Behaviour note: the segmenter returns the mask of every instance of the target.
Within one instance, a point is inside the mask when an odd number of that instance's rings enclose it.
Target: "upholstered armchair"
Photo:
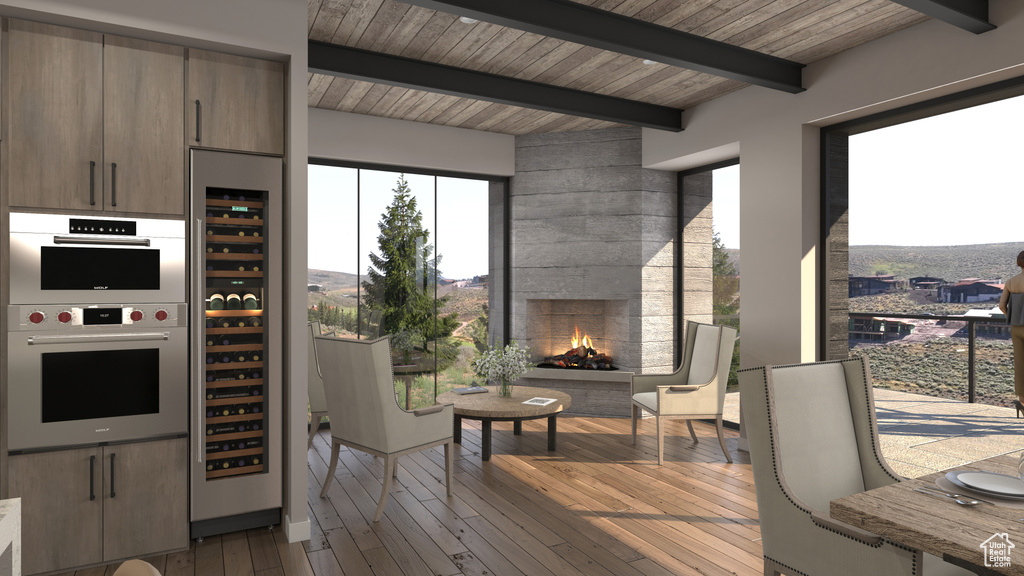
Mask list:
[[[336,472],[341,445],[383,458],[385,467],[382,490],[374,518],[375,523],[381,518],[395,472],[397,457],[440,445],[444,445],[447,495],[452,495],[454,405],[437,405],[417,410],[408,411],[401,408],[395,398],[389,337],[373,340],[353,340],[324,336],[314,336],[314,342],[321,371],[331,424],[332,450],[328,474],[320,496],[325,497]]]
[[[753,469],[764,559],[764,576],[793,575],[850,576],[871,574],[928,576],[971,574],[933,556],[899,546],[875,535],[829,517],[830,500],[900,481],[880,452],[870,373],[866,358],[859,357],[846,360],[740,370],[739,375],[742,408]]]
[[[725,393],[737,332],[734,328],[689,322],[687,326],[683,360],[679,368],[671,374],[639,375],[632,378],[631,388],[632,408],[632,444],[636,444],[637,421],[641,410],[651,413],[656,419],[658,464],[663,464],[665,426],[662,419],[686,419],[689,432],[695,444],[698,440],[690,420],[694,418],[715,418],[718,438],[728,463],[733,463],[725,444],[722,421]]]
[[[322,418],[328,416],[328,411],[323,382],[315,348],[314,337],[321,335],[322,329],[319,321],[308,322],[308,393],[310,415],[310,427],[307,445],[307,451],[311,446],[314,438],[318,431]]]

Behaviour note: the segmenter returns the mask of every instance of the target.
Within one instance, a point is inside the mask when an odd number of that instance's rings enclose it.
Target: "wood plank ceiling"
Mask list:
[[[742,82],[657,63],[647,64],[638,58],[484,22],[465,24],[457,16],[390,0],[308,0],[309,39],[660,105],[685,109],[747,86]],[[927,16],[887,0],[572,0],[585,5],[790,60],[807,64],[927,20]],[[595,129],[618,125],[610,122],[314,73],[309,73],[308,92],[310,107],[512,134],[522,134]]]

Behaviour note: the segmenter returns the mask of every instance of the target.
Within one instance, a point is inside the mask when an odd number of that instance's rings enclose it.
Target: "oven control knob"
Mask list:
[[[34,311],[30,313],[28,318],[30,322],[34,324],[38,324],[44,321],[45,317],[44,313],[40,311]]]
[[[168,315],[167,311],[162,309],[155,312],[155,316],[156,320],[161,321],[163,321],[167,319]]]
[[[143,319],[143,312],[139,310],[133,310],[130,314],[130,318],[133,322],[137,322]]]
[[[72,314],[67,311],[61,311],[57,318],[59,322],[64,323],[69,323],[72,319]]]

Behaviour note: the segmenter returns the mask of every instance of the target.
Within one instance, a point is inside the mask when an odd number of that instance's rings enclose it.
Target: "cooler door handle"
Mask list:
[[[204,227],[203,218],[197,218],[195,222],[195,229],[193,233],[193,271],[192,284],[195,291],[192,305],[195,312],[192,334],[195,347],[195,354],[192,362],[193,378],[196,388],[195,392],[196,406],[195,418],[196,426],[194,436],[196,440],[196,461],[202,464],[204,452],[204,440],[205,414],[203,405],[204,393],[203,369],[199,359],[203,357],[202,334],[205,324],[205,310],[202,285],[203,242],[201,233]],[[197,108],[199,103],[197,99]]]

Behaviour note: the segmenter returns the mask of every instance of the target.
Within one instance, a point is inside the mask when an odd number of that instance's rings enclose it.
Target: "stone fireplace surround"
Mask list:
[[[687,297],[677,286],[678,268],[689,255],[695,260],[711,253],[710,197],[682,207],[685,219],[701,223],[701,245],[690,249],[686,237],[679,238],[679,178],[677,173],[642,168],[642,131],[638,128],[612,128],[602,130],[525,135],[516,138],[516,173],[511,182],[509,204],[509,336],[533,349],[535,361],[568,350],[574,325],[590,334],[598,351],[611,355],[618,370],[534,369],[520,383],[559,389],[573,396],[570,414],[629,417],[629,385],[632,373],[664,373],[673,370],[679,307],[686,313]],[[705,286],[696,281],[691,287],[710,290],[710,277]],[[492,278],[497,279],[502,271],[492,268]]]

